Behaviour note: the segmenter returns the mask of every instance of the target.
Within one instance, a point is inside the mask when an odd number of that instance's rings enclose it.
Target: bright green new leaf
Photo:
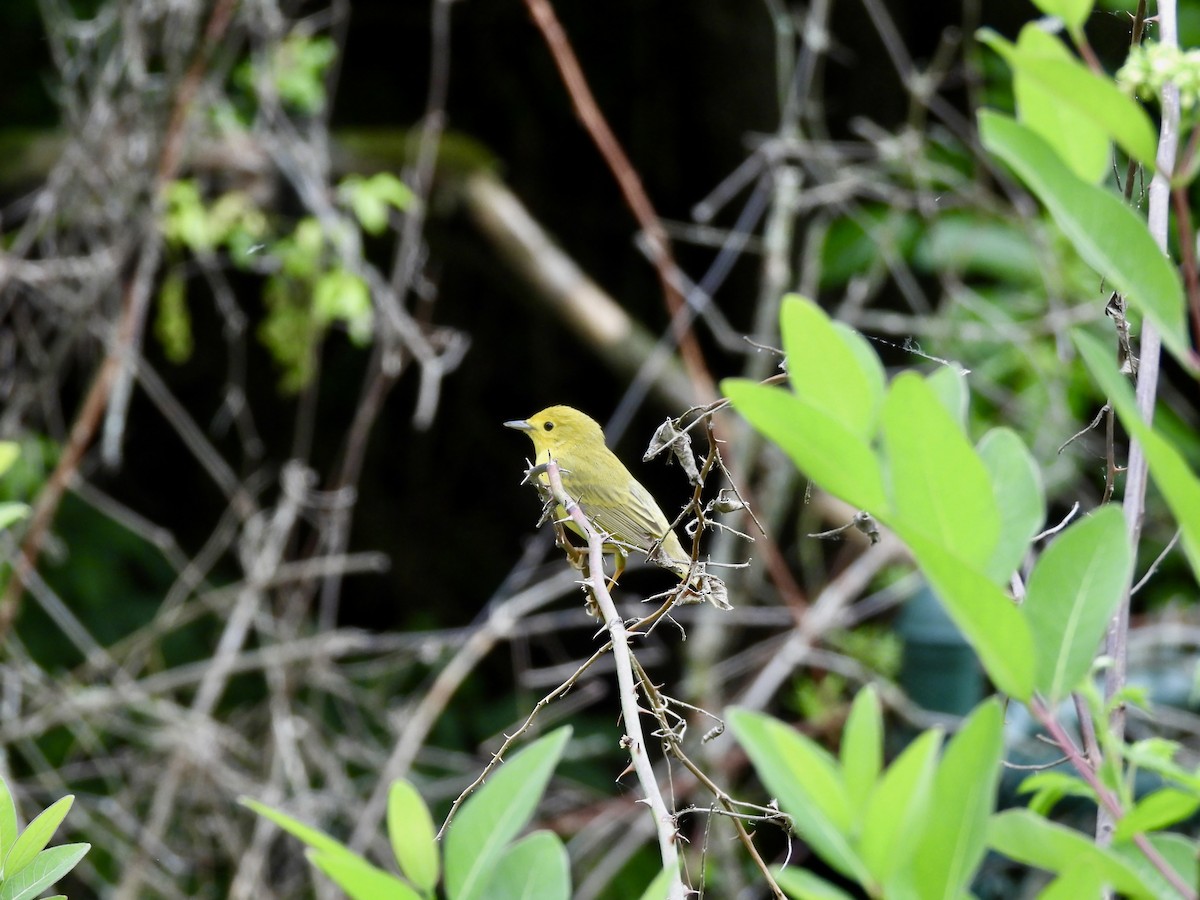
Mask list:
[[[783,449],[799,469],[823,489],[857,507],[883,518],[888,510],[880,466],[869,444],[832,417],[798,398],[790,390],[766,386],[744,379],[726,379],[721,382],[722,393],[731,400],[735,409],[761,433]]]
[[[1007,595],[980,570],[967,565],[938,543],[915,531],[910,533],[896,527],[896,531],[910,548],[947,612],[978,654],[990,678],[999,690],[1018,700],[1029,700],[1033,689],[1033,644],[1028,625],[1017,607]]]
[[[897,531],[922,534],[971,567],[981,568],[989,562],[998,544],[1000,521],[989,474],[960,428],[926,382],[914,372],[904,372],[894,379],[883,406],[883,433],[889,470],[893,516],[890,522]]]
[[[885,380],[881,364],[869,346],[852,344],[816,303],[791,293],[783,298],[780,314],[780,327],[789,378],[795,395],[803,401],[836,421],[861,439],[869,441],[874,433],[877,414],[883,396]]]
[[[306,851],[306,855],[312,865],[321,871],[339,886],[351,900],[379,900],[384,897],[390,900],[422,900],[421,895],[408,884],[395,876],[374,866],[356,855],[339,852],[321,851],[310,848]]]
[[[1101,640],[1127,586],[1132,569],[1132,557],[1120,508],[1107,505],[1069,527],[1041,554],[1028,582],[1026,599],[1020,608],[1029,624],[1037,657],[1035,688],[1053,703],[1072,691],[1089,672]]]
[[[1048,142],[1079,177],[1095,185],[1105,177],[1111,163],[1111,142],[1109,134],[1086,114],[1068,102],[1062,102],[1055,85],[1044,86],[1038,72],[1029,71],[1021,65],[1022,58],[1038,56],[1073,64],[1074,58],[1059,39],[1045,31],[1034,22],[1022,27],[1015,52],[1010,44],[988,29],[981,30],[980,38],[1003,56],[1013,70],[1013,85],[1019,119],[1032,128]]]
[[[91,843],[72,843],[43,850],[26,866],[20,872],[10,876],[6,875],[0,887],[0,900],[31,900],[59,880],[71,870],[91,848]]]
[[[870,876],[862,861],[851,847],[846,833],[854,818],[849,796],[836,762],[826,750],[784,723],[764,714],[742,709],[731,709],[726,716],[732,730],[754,765],[756,773],[770,794],[778,800],[781,810],[791,816],[797,833],[830,865],[845,875],[866,884]]]
[[[439,861],[434,826],[428,809],[414,786],[406,780],[400,779],[393,782],[389,790],[387,813],[387,826],[393,853],[402,873],[422,892],[431,893],[436,885],[439,877]]]
[[[1082,898],[1103,897],[1102,891],[1106,883],[1101,873],[1086,862],[1081,862],[1063,870],[1049,885],[1037,895],[1039,900],[1078,900]]]
[[[1096,798],[1095,791],[1078,775],[1050,770],[1037,772],[1023,780],[1019,789],[1020,794],[1032,794],[1027,805],[1030,810],[1042,816],[1048,816],[1060,800],[1065,797],[1083,797],[1095,802]]]
[[[1065,872],[1080,864],[1089,865],[1107,884],[1137,900],[1151,900],[1155,896],[1132,866],[1108,849],[1097,846],[1089,837],[1074,829],[1051,822],[1026,810],[1010,810],[992,817],[988,834],[989,845],[997,851],[1017,861],[1053,872]]]
[[[16,808],[11,794],[4,779],[0,777],[0,862],[6,859],[19,833],[18,829]]]
[[[247,797],[240,797],[237,802],[273,822],[285,831],[311,848],[325,855],[355,855],[348,847],[317,829],[302,822],[287,814]]]
[[[663,869],[656,876],[638,900],[668,900],[671,885],[677,874],[670,869]]]
[[[910,861],[912,851],[920,837],[930,810],[938,752],[942,736],[938,728],[923,733],[908,746],[886,771],[870,798],[864,816],[859,848],[862,859],[877,882],[886,888],[892,877]]]
[[[977,451],[990,476],[993,494],[999,511],[1001,527],[998,543],[987,567],[987,573],[999,584],[1006,583],[1027,552],[1032,539],[1040,530],[1045,520],[1045,500],[1040,471],[1024,443],[1015,432],[1007,428],[997,428],[988,432],[978,444]]]
[[[1111,351],[1096,339],[1082,331],[1075,331],[1073,338],[1091,374],[1114,407],[1123,426],[1141,443],[1147,459],[1150,473],[1180,528],[1182,545],[1195,573],[1200,578],[1200,479],[1191,470],[1185,458],[1170,442],[1144,422],[1138,412],[1132,387],[1118,371],[1112,359]]]
[[[31,863],[47,845],[69,810],[74,800],[74,795],[66,795],[38,815],[17,838],[2,864],[5,879],[11,878]]]
[[[1055,148],[1060,158],[1073,169],[1076,175],[1090,183],[1098,182],[1105,172],[1094,170],[1096,148],[1079,150],[1096,140],[1096,132],[1102,133],[1106,151],[1108,138],[1115,140],[1129,155],[1149,169],[1153,169],[1157,150],[1156,132],[1147,114],[1135,100],[1121,91],[1112,80],[1094,73],[1067,53],[1061,43],[1031,23],[1023,29],[1018,46],[1014,46],[990,30],[982,30],[979,37],[1007,60],[1015,71],[1019,105],[1023,99],[1032,101],[1032,108],[1019,106],[1022,121]],[[1068,128],[1078,129],[1082,123],[1083,131],[1064,131]],[[1103,161],[1106,169],[1108,160],[1105,152]]]
[[[795,867],[773,868],[772,873],[780,887],[788,897],[798,900],[854,900],[854,896],[805,869]]]
[[[507,846],[529,822],[571,734],[570,727],[563,727],[539,739],[507,760],[464,805],[450,825],[445,838],[444,861],[446,894],[449,900],[469,900],[486,897],[495,866],[506,851]]]
[[[965,431],[969,409],[969,394],[965,376],[950,366],[940,366],[924,379],[942,405],[961,429]]]
[[[843,730],[840,755],[844,781],[852,810],[865,811],[867,799],[874,789],[883,765],[883,726],[881,708],[877,692],[869,685],[860,690],[853,703]],[[861,812],[857,820],[861,824]]]
[[[1139,800],[1133,808],[1117,822],[1114,839],[1118,841],[1129,840],[1136,834],[1159,830],[1189,818],[1200,808],[1200,797],[1192,792],[1170,787],[1165,787],[1151,793]]]
[[[1175,269],[1155,243],[1143,221],[1113,193],[1085,182],[1074,175],[1039,135],[1014,120],[990,111],[979,113],[980,134],[984,146],[1013,169],[1046,206],[1054,220],[1085,261],[1159,327],[1165,345],[1187,366],[1190,358],[1181,283]]]
[[[489,900],[571,900],[571,882],[567,852],[560,838],[550,831],[537,831],[514,843],[499,861],[486,895]]]
[[[931,813],[911,858],[912,880],[920,889],[920,895],[928,900],[957,900],[963,896],[986,852],[987,823],[995,805],[1003,750],[1003,708],[995,698],[981,703],[948,743],[935,777]]]
[[[1095,0],[1033,0],[1034,4],[1046,15],[1057,17],[1064,23],[1070,33],[1078,34],[1093,8]]]

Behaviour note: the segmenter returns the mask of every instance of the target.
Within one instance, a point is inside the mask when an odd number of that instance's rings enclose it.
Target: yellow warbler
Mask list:
[[[676,572],[682,580],[688,577],[689,557],[654,498],[633,476],[619,459],[607,448],[601,427],[587,415],[568,406],[552,406],[527,419],[504,422],[505,426],[527,432],[535,447],[535,464],[544,464],[553,458],[558,464],[564,489],[579,505],[592,524],[607,537],[604,552],[613,554],[616,562],[614,582],[624,570],[629,550],[636,549],[647,553],[662,540],[654,561]],[[575,523],[567,519],[566,524],[574,533],[583,535]],[[558,505],[556,515],[559,520],[566,518],[565,509]],[[542,483],[548,483],[545,473],[539,476]]]

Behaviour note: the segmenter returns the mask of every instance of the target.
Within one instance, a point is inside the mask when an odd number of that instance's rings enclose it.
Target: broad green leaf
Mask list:
[[[868,801],[859,844],[860,853],[870,872],[886,891],[890,880],[910,860],[912,851],[920,837],[930,810],[938,752],[942,737],[941,730],[935,729],[923,733],[908,746],[886,771]]]
[[[880,703],[874,687],[868,686],[860,690],[853,703],[843,730],[840,755],[844,781],[851,808],[855,810],[865,810],[867,799],[874,789],[883,765],[883,725]]]
[[[856,507],[868,510],[883,519],[888,509],[880,466],[870,446],[835,419],[800,399],[787,389],[764,386],[745,379],[726,379],[721,382],[722,392],[731,400],[735,409],[761,433],[780,447],[800,470],[823,489]]]
[[[1041,285],[1045,277],[1038,251],[1027,230],[1013,221],[975,211],[956,210],[937,217],[927,226],[914,252],[913,266],[927,273],[950,273],[974,280],[983,279],[1017,285]]]
[[[772,868],[772,873],[780,887],[788,897],[798,900],[854,900],[854,896],[805,869],[794,867]]]
[[[1009,428],[997,428],[988,432],[978,444],[977,451],[989,475],[1000,518],[1000,534],[997,546],[987,567],[987,574],[1000,585],[1006,583],[1027,552],[1032,539],[1042,527],[1045,517],[1045,498],[1039,469],[1022,440]]]
[[[15,875],[32,862],[37,855],[46,847],[69,810],[74,800],[74,795],[66,795],[38,815],[17,838],[4,861],[3,872],[6,879]]]
[[[0,862],[6,859],[18,835],[17,813],[12,796],[4,779],[0,777]]]
[[[1056,17],[1063,21],[1070,33],[1077,34],[1092,11],[1094,4],[1094,0],[1033,0],[1034,4],[1045,14]]]
[[[675,872],[670,869],[663,869],[656,875],[638,900],[668,900],[671,886],[676,876]]]
[[[499,767],[486,784],[464,804],[446,832],[444,854],[445,886],[448,900],[468,900],[487,897],[487,888],[495,867],[508,845],[529,822],[571,734],[570,727],[563,727],[549,734],[523,749]]]
[[[353,851],[335,839],[287,814],[248,797],[240,797],[237,802],[271,821],[309,847],[326,855],[335,855],[339,854],[353,856]]]
[[[864,347],[851,344],[820,307],[808,299],[793,294],[783,297],[780,315],[780,327],[789,378],[795,395],[803,401],[836,421],[861,439],[868,440],[872,437],[884,389],[884,374],[877,356],[866,346],[867,354],[861,352]]]
[[[1001,770],[1003,744],[1003,709],[997,700],[991,699],[979,705],[949,742],[935,776],[932,808],[934,812],[929,818],[912,855],[913,882],[920,886],[921,896],[930,900],[955,900],[963,896],[985,854],[988,820],[994,808]]]
[[[951,416],[960,429],[965,431],[969,409],[969,395],[965,377],[951,366],[942,365],[924,379],[939,401]]]
[[[982,30],[979,38],[1007,60],[1016,75],[1019,101],[1030,98],[1032,86],[1033,115],[1027,119],[1027,108],[1020,106],[1021,120],[1059,151],[1057,155],[1074,169],[1076,175],[1090,183],[1098,182],[1104,173],[1093,169],[1095,149],[1083,158],[1068,146],[1076,136],[1076,132],[1065,132],[1060,129],[1084,127],[1082,139],[1094,143],[1096,130],[1114,140],[1132,157],[1149,169],[1154,167],[1157,148],[1156,132],[1147,114],[1135,100],[1122,92],[1111,79],[1096,74],[1068,54],[1062,44],[1031,24],[1023,29],[1019,45],[1015,47],[991,30]],[[1086,163],[1083,170],[1074,166],[1076,162]]]
[[[1200,797],[1192,792],[1167,787],[1152,792],[1137,802],[1133,809],[1118,821],[1114,835],[1116,841],[1129,840],[1136,834],[1160,830],[1191,817],[1200,806]]]
[[[550,831],[537,831],[514,843],[500,859],[485,896],[490,900],[571,900],[571,883],[567,853],[560,838]]]
[[[1147,835],[1149,842],[1170,867],[1178,873],[1183,883],[1194,887],[1200,883],[1200,846],[1195,839],[1176,833],[1161,832]],[[1148,860],[1138,847],[1130,842],[1122,842],[1113,847],[1113,854],[1123,860],[1136,871],[1157,897],[1178,897],[1178,892]]]
[[[434,828],[428,809],[414,786],[406,780],[401,779],[392,783],[389,792],[387,812],[387,825],[393,853],[402,873],[422,892],[431,893],[439,878],[439,860]]]
[[[1038,133],[1051,145],[1079,177],[1095,185],[1106,176],[1112,158],[1110,137],[1106,131],[1090,117],[1070,103],[1062,102],[1055,85],[1044,86],[1036,71],[1029,71],[1020,64],[1023,57],[1038,56],[1072,64],[1075,60],[1059,39],[1043,30],[1034,22],[1022,27],[1017,44],[1018,53],[1012,52],[1012,45],[986,29],[980,33],[981,39],[1004,57],[1013,70],[1013,84],[1019,119]]]
[[[1142,444],[1148,463],[1150,473],[1181,530],[1181,542],[1195,574],[1200,578],[1200,479],[1193,473],[1183,455],[1167,440],[1145,423],[1139,415],[1132,387],[1118,371],[1111,357],[1111,353],[1101,342],[1082,331],[1075,331],[1073,338],[1092,376],[1113,405],[1124,428]]]
[[[31,900],[66,875],[83,857],[92,848],[90,843],[72,843],[58,846],[43,850],[26,866],[18,873],[11,875],[6,874],[0,887],[0,900]]]
[[[894,378],[883,407],[883,434],[887,457],[894,515],[890,524],[906,533],[917,531],[972,567],[982,568],[989,561],[998,545],[1000,522],[989,474],[959,427],[927,383],[915,372],[905,372]]]
[[[1025,601],[1020,607],[1030,627],[1036,654],[1036,689],[1053,702],[1070,693],[1089,672],[1103,634],[1129,582],[1133,561],[1120,508],[1109,505],[1076,522],[1058,536],[1040,556],[1029,579]]]
[[[988,111],[979,113],[980,136],[985,147],[1012,168],[1046,206],[1054,220],[1085,261],[1159,327],[1164,343],[1183,364],[1190,367],[1190,356],[1181,283],[1175,269],[1155,243],[1143,221],[1113,193],[1085,182],[1073,174],[1039,135],[1010,118]]]
[[[352,854],[311,849],[306,850],[306,855],[312,865],[321,871],[339,886],[351,900],[421,900],[421,895],[404,881]]]
[[[947,612],[978,654],[990,678],[999,690],[1018,700],[1028,700],[1032,694],[1034,673],[1033,644],[1027,623],[1018,608],[1006,594],[980,570],[968,566],[937,543],[918,533],[894,529],[910,548]]]
[[[754,765],[756,773],[769,793],[777,800],[782,811],[792,817],[796,832],[830,865],[845,875],[866,884],[870,876],[862,861],[852,849],[846,833],[853,819],[849,796],[835,760],[826,750],[784,723],[763,714],[743,709],[731,709],[726,716],[731,728]]]
[[[1068,870],[1079,864],[1089,865],[1107,884],[1137,900],[1150,900],[1155,896],[1133,867],[1110,850],[1097,846],[1089,837],[1078,831],[1049,821],[1026,810],[1009,810],[992,817],[988,834],[989,845],[997,851],[1017,861],[1056,873]]]
[[[1106,883],[1101,873],[1086,862],[1082,862],[1068,867],[1055,878],[1037,895],[1039,900],[1080,900],[1080,898],[1098,898],[1103,896],[1102,891]]]

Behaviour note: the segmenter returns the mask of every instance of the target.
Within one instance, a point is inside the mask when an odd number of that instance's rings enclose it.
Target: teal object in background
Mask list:
[[[914,702],[928,710],[962,716],[970,712],[984,696],[984,681],[982,669],[974,651],[945,612],[931,589],[927,585],[916,592],[904,606],[897,620],[896,630],[903,640],[903,657],[899,678],[900,686]]]

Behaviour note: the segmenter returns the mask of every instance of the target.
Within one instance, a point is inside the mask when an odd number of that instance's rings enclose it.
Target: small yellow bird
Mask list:
[[[689,576],[690,558],[654,498],[607,447],[601,427],[590,417],[568,406],[552,406],[525,420],[508,421],[503,425],[527,432],[535,447],[535,464],[541,465],[553,458],[558,464],[564,489],[576,500],[587,517],[607,538],[604,551],[615,556],[613,584],[624,570],[630,549],[648,552],[661,541],[654,561],[676,572],[682,580]],[[565,510],[558,505],[555,515],[577,534],[583,536],[579,528],[567,518]],[[543,472],[538,479],[545,485],[548,478]]]

